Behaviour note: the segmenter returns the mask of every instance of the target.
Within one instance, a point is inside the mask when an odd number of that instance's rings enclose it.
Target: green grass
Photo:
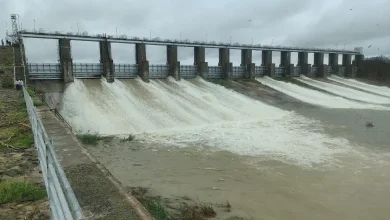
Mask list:
[[[172,220],[172,219],[167,212],[164,207],[159,201],[155,201],[151,199],[140,199],[140,201],[153,217],[157,220]]]
[[[0,68],[9,68],[14,66],[11,64],[0,64]]]
[[[9,180],[0,182],[0,204],[2,204],[10,202],[30,201],[37,200],[44,198],[46,195],[46,191],[40,187],[31,183],[27,181],[22,181]]]
[[[15,125],[17,126],[11,126],[7,128],[0,129],[0,140],[13,147],[18,149],[22,149],[29,148],[33,143],[34,145],[34,139],[29,128],[19,125]],[[0,145],[0,150],[4,148],[4,146]]]
[[[101,136],[97,133],[88,133],[90,132],[82,134],[82,133],[77,134],[78,139],[84,144],[87,145],[95,146],[100,142],[98,141],[102,141],[109,142],[110,141],[115,137],[111,136]]]
[[[18,149],[29,148],[34,142],[33,136],[31,131],[30,124],[24,101],[21,95],[20,100],[16,100],[4,101],[0,106],[0,114],[1,118],[3,118],[0,122],[0,141],[6,144]],[[8,147],[0,143],[0,150]]]
[[[33,101],[33,105],[36,107],[43,106],[43,103],[39,101]]]
[[[42,106],[43,104],[36,92],[32,89],[30,88],[26,88],[26,89],[33,101],[33,105],[36,107]]]
[[[37,97],[37,96],[34,90],[30,88],[27,87],[26,90],[31,97],[34,98],[32,97]]]

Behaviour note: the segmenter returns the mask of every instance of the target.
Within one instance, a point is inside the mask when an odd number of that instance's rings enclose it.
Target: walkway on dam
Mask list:
[[[54,147],[64,169],[67,177],[78,200],[83,210],[85,218],[98,219],[120,220],[129,219],[139,219],[126,198],[110,180],[106,173],[99,169],[97,164],[90,158],[67,126],[47,107],[43,106],[37,108],[38,113],[41,118],[49,137],[53,139]]]

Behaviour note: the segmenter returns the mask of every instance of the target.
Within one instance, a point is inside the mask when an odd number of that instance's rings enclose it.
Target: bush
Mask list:
[[[135,138],[135,136],[131,134],[128,134],[130,135],[126,138],[124,138],[121,140],[122,142],[133,141]]]
[[[11,202],[29,201],[38,200],[44,198],[46,195],[46,191],[40,187],[31,183],[27,181],[20,181],[11,180],[7,181],[4,181],[0,182],[0,204]]]
[[[78,139],[84,144],[89,145],[95,146],[97,145],[99,141],[110,141],[114,138],[111,136],[101,136],[97,133],[94,133],[92,134],[88,132],[89,133],[81,134],[77,134]]]
[[[153,217],[157,220],[171,220],[171,218],[168,213],[165,209],[163,205],[158,201],[155,201],[151,199],[140,199],[140,201]]]
[[[39,101],[33,101],[33,105],[36,107],[43,106],[43,103]]]

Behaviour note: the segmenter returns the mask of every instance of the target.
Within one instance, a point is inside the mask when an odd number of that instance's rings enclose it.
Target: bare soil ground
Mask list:
[[[44,190],[43,180],[38,167],[38,160],[35,149],[33,145],[33,139],[26,110],[21,92],[11,89],[0,89],[0,177],[0,183],[7,181],[27,181],[39,187]],[[35,201],[27,197],[23,197],[19,200],[0,204],[0,219],[5,220],[24,219],[41,220],[50,218],[49,204],[46,197]]]

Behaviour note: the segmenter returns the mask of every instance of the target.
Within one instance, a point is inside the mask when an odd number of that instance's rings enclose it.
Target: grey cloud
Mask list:
[[[380,0],[373,0],[369,1],[357,0],[332,1],[324,0],[313,1],[309,0],[299,0],[295,1],[285,0],[249,0],[245,1],[233,0],[198,1],[184,0],[161,1],[155,0],[140,1],[114,0],[110,1],[96,0],[43,1],[39,0],[16,0],[5,1],[0,9],[0,32],[5,32],[5,21],[10,26],[9,13],[19,13],[24,28],[32,29],[35,18],[36,29],[42,28],[48,31],[58,30],[68,32],[86,31],[91,34],[104,33],[115,35],[117,27],[118,33],[132,36],[151,37],[182,39],[230,42],[230,35],[233,42],[248,43],[263,44],[328,47],[345,47],[363,46],[366,56],[389,55],[390,51],[390,1]],[[28,50],[29,60],[37,62],[57,61],[56,43],[42,40],[32,41],[26,45]],[[73,55],[76,60],[88,62],[98,62],[98,44],[73,43]],[[134,46],[113,45],[114,58],[119,62],[134,62]],[[147,50],[149,61],[157,63],[165,63],[165,48],[152,47]],[[193,53],[192,49],[179,50],[179,57],[182,63],[191,64],[193,60]],[[218,50],[207,50],[207,61],[218,62]],[[240,60],[239,52],[232,51],[231,59],[237,66]],[[279,64],[279,53],[274,53],[274,63]],[[254,58],[254,62],[259,63],[261,57],[258,53]],[[373,45],[370,49],[366,47]]]

